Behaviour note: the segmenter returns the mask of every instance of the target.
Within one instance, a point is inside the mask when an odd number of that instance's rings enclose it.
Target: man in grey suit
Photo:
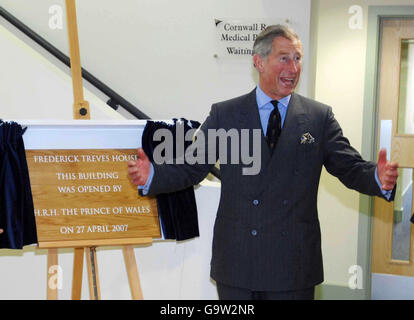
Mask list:
[[[302,46],[296,33],[288,27],[278,25],[268,27],[259,35],[254,44],[253,62],[259,74],[259,85],[248,94],[212,105],[210,114],[199,130],[206,138],[210,129],[235,129],[240,133],[242,129],[261,129],[260,146],[260,173],[251,175],[243,173],[242,164],[220,163],[221,197],[214,229],[211,275],[216,281],[220,299],[314,299],[314,286],[323,281],[323,271],[321,247],[321,236],[317,210],[317,194],[322,165],[347,187],[369,195],[375,195],[392,201],[398,172],[398,164],[387,162],[385,149],[380,151],[378,163],[364,161],[343,135],[330,107],[296,94],[294,90],[299,80],[302,63]],[[207,175],[213,164],[209,162],[190,164],[164,164],[150,163],[143,150],[138,149],[139,160],[128,162],[128,169],[131,180],[149,195],[176,191],[198,183]],[[206,139],[206,153],[210,144],[217,144],[217,139]],[[250,153],[254,148],[254,139],[248,142]]]

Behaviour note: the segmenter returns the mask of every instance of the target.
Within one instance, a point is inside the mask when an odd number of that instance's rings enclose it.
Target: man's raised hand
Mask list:
[[[394,162],[388,162],[386,158],[386,153],[387,155],[386,149],[381,149],[379,153],[377,165],[377,169],[378,177],[381,183],[383,190],[393,190],[397,180],[398,176],[398,163]]]
[[[128,168],[128,172],[131,180],[135,185],[140,186],[144,186],[147,181],[150,171],[151,166],[149,158],[147,156],[142,148],[138,148],[138,160],[133,161],[133,160],[127,162]]]

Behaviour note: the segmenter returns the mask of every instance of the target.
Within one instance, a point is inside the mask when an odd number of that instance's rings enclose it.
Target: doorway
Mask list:
[[[374,198],[374,211],[372,241],[372,262],[371,299],[414,299],[414,247],[413,224],[410,220],[413,213],[413,192],[414,144],[414,17],[397,18],[391,17],[385,17],[380,19],[380,38],[378,72],[378,88],[377,153],[382,146],[387,148],[391,160],[398,162],[400,166],[394,202],[388,202],[379,198]]]

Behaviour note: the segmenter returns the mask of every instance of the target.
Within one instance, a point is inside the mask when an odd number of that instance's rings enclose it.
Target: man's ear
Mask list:
[[[253,63],[255,67],[258,71],[259,73],[263,72],[264,68],[263,62],[264,63],[263,59],[261,58],[259,54],[255,53],[253,57]]]

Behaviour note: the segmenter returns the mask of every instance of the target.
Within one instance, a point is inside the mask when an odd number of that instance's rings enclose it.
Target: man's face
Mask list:
[[[264,92],[272,98],[278,100],[292,93],[296,86],[299,80],[302,64],[302,49],[300,41],[296,40],[293,41],[283,37],[278,37],[273,40],[272,51],[267,58],[263,59],[256,53],[253,58],[255,65],[259,73],[260,81],[260,86]]]

